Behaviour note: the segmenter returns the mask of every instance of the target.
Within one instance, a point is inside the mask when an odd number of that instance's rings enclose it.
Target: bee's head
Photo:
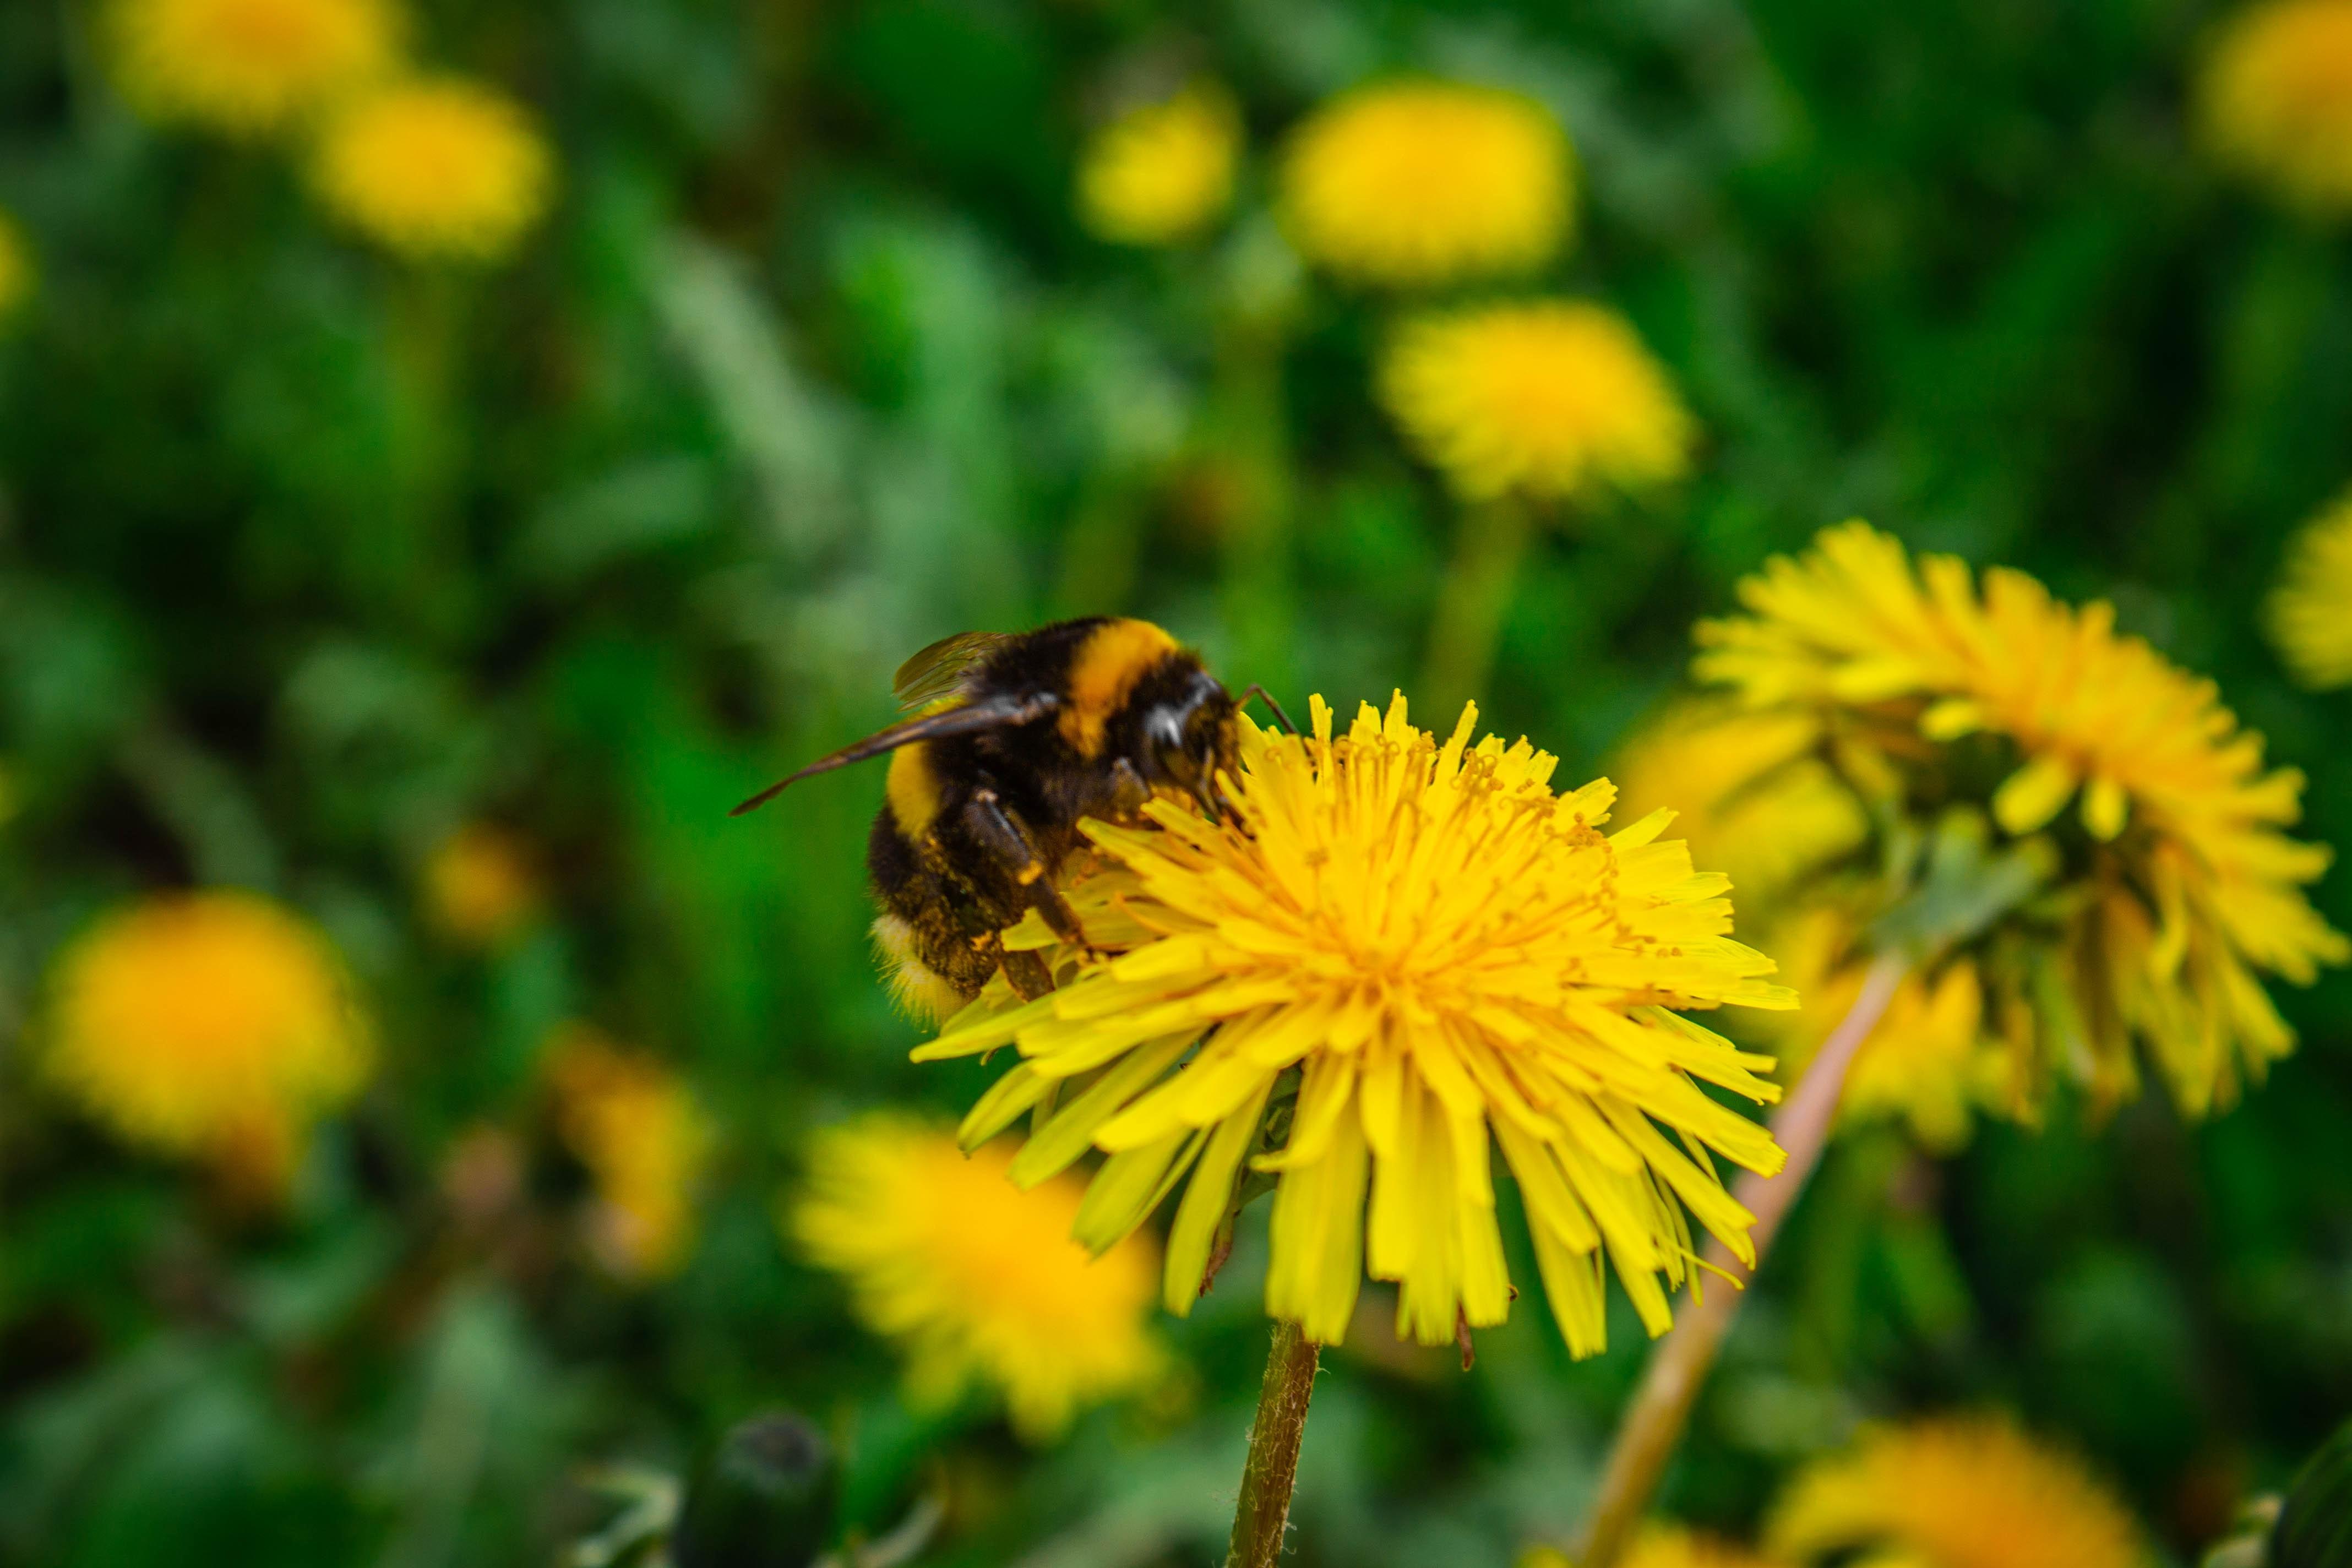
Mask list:
[[[1170,660],[1137,690],[1137,762],[1148,783],[1187,792],[1212,822],[1221,822],[1226,804],[1216,783],[1219,771],[1233,768],[1235,744],[1235,704],[1224,687],[1189,654]]]

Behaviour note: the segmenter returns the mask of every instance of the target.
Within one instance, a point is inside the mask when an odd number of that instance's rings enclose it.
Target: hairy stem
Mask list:
[[[1282,1551],[1299,1453],[1318,1359],[1318,1346],[1306,1339],[1297,1322],[1277,1318],[1273,1326],[1271,1348],[1240,1489],[1226,1568],[1273,1568]]]
[[[1700,1387],[1736,1315],[1744,1290],[1720,1288],[1688,1306],[1670,1333],[1654,1347],[1639,1387],[1618,1428],[1582,1548],[1574,1558],[1580,1568],[1613,1568],[1639,1523],[1679,1440]],[[1908,967],[1906,959],[1890,952],[1875,959],[1850,1011],[1826,1040],[1772,1121],[1774,1138],[1788,1153],[1786,1167],[1771,1179],[1743,1173],[1734,1194],[1755,1216],[1750,1234],[1759,1268],[1782,1222],[1803,1189],[1833,1126],[1847,1072],[1856,1052],[1879,1022]],[[1719,1242],[1708,1243],[1706,1263],[1744,1283],[1748,1274]]]

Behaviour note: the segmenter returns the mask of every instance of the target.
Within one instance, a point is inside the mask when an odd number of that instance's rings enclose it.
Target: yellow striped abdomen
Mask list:
[[[937,820],[941,807],[942,789],[926,742],[915,742],[892,752],[886,783],[886,800],[896,825],[910,841],[919,840]]]

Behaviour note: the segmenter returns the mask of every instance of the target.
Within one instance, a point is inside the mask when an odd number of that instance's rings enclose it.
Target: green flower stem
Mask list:
[[[457,396],[467,304],[462,279],[445,271],[388,265],[387,348],[391,451],[397,526],[373,531],[366,573],[390,601],[403,605],[430,636],[443,635],[464,612],[447,585],[467,581],[457,508],[466,443]]]
[[[1297,1322],[1277,1318],[1273,1326],[1271,1347],[1239,1493],[1226,1568],[1274,1568],[1282,1551],[1299,1455],[1320,1348],[1306,1339]]]
[[[1574,1557],[1580,1568],[1613,1568],[1639,1524],[1685,1426],[1696,1395],[1738,1311],[1743,1289],[1720,1289],[1694,1301],[1651,1355],[1643,1378],[1618,1428],[1582,1548]],[[1847,1073],[1856,1052],[1880,1021],[1910,965],[1907,957],[1889,952],[1875,959],[1851,1009],[1824,1043],[1772,1122],[1774,1137],[1789,1156],[1785,1168],[1771,1179],[1743,1173],[1734,1194],[1755,1217],[1750,1233],[1759,1269],[1781,1223],[1806,1185],[1833,1127]],[[1750,1276],[1719,1242],[1709,1242],[1706,1263],[1743,1286]]]
[[[1442,582],[1418,698],[1443,730],[1464,703],[1483,693],[1493,668],[1502,625],[1523,567],[1533,530],[1533,514],[1524,500],[1508,496],[1465,510],[1456,529],[1456,552]]]
[[[1130,605],[1139,573],[1149,496],[1161,477],[1115,469],[1088,486],[1066,533],[1055,605],[1058,617],[1123,613]]]
[[[1279,322],[1231,322],[1222,334],[1212,420],[1214,446],[1223,455],[1228,498],[1221,521],[1221,596],[1233,671],[1243,672],[1237,684],[1256,680],[1281,690],[1292,681],[1294,652],[1293,516],[1297,502],[1282,377],[1288,336]]]

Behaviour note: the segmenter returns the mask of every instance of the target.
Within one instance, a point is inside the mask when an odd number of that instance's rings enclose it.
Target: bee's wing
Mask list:
[[[912,742],[971,733],[1029,722],[1048,714],[1059,706],[1059,699],[1050,690],[1003,693],[979,701],[908,719],[821,759],[741,803],[729,815],[737,816],[759,807],[798,780],[878,756]]]
[[[894,678],[894,692],[903,709],[915,711],[956,692],[968,670],[1012,637],[1008,633],[966,632],[941,638],[913,655],[899,667]]]

